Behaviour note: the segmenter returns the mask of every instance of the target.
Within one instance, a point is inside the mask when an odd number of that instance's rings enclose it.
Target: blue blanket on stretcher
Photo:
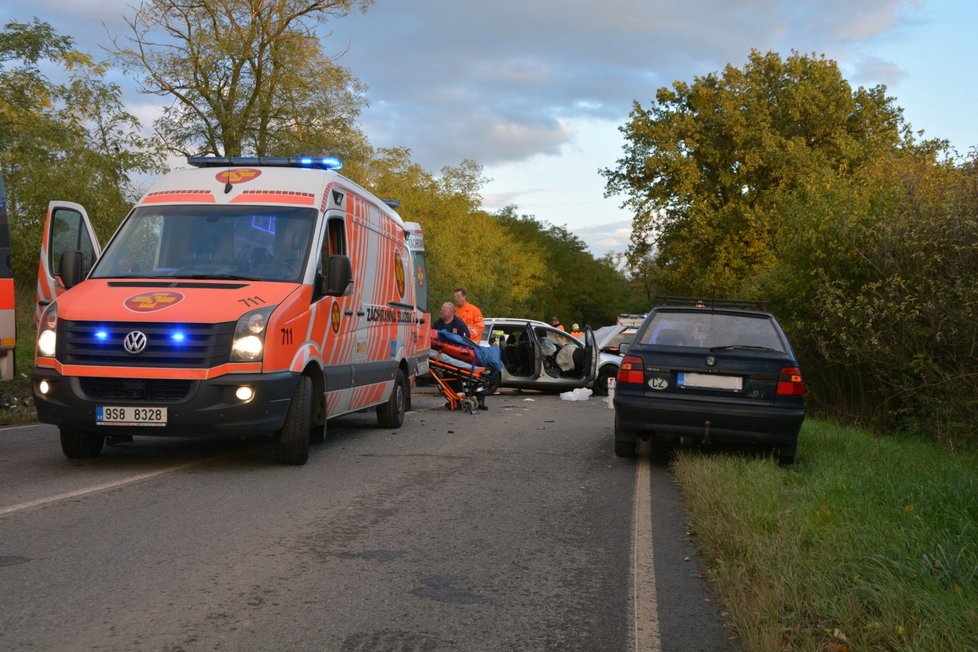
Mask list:
[[[440,338],[452,343],[470,348],[474,351],[475,357],[475,362],[477,365],[490,368],[497,372],[501,371],[503,367],[500,348],[496,345],[488,346],[480,346],[464,336],[459,335],[446,331],[439,331],[438,334]]]

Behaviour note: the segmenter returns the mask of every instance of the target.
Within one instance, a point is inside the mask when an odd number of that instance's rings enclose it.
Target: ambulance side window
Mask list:
[[[54,274],[58,273],[61,257],[67,251],[79,251],[82,255],[82,273],[83,277],[87,275],[94,262],[94,246],[84,225],[81,214],[77,211],[65,208],[57,208],[52,217],[52,237],[49,255],[49,268]]]
[[[327,263],[330,256],[337,255],[347,255],[344,221],[342,217],[331,217],[327,219],[326,230],[322,243],[322,248],[317,270],[317,277],[321,278],[327,268]],[[321,297],[319,294],[319,288],[317,287],[316,295],[316,300]]]
[[[327,237],[324,241],[324,249],[323,254],[324,259],[330,255],[347,255],[344,225],[343,219],[338,217],[331,217],[327,223]]]

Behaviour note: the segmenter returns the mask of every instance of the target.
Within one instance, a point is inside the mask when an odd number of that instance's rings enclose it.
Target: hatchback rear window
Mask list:
[[[771,319],[764,316],[739,315],[702,311],[685,312],[664,311],[655,313],[642,334],[641,344],[694,347],[710,349],[724,349],[767,350],[784,354],[784,345]]]

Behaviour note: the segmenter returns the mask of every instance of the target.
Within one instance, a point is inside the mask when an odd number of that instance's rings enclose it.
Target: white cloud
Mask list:
[[[350,45],[342,61],[369,85],[369,97],[384,109],[364,113],[365,128],[379,145],[409,145],[420,162],[434,170],[468,156],[489,165],[557,152],[574,137],[559,121],[568,118],[624,121],[634,99],[646,103],[658,87],[722,68],[726,64],[742,65],[751,49],[825,53],[829,56],[851,56],[854,44],[893,29],[916,5],[916,0],[695,0],[679,3],[669,0],[608,0],[597,7],[591,0],[497,0],[492,3],[428,0],[421,2],[378,2],[364,15],[353,16],[331,25],[333,43]]]

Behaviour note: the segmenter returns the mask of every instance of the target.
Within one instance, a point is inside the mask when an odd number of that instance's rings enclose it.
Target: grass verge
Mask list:
[[[801,432],[798,462],[793,468],[781,468],[772,460],[738,455],[679,453],[673,467],[711,576],[738,637],[747,650],[978,650],[978,453],[953,453],[928,442],[899,437],[875,437],[867,432],[809,419]]]

